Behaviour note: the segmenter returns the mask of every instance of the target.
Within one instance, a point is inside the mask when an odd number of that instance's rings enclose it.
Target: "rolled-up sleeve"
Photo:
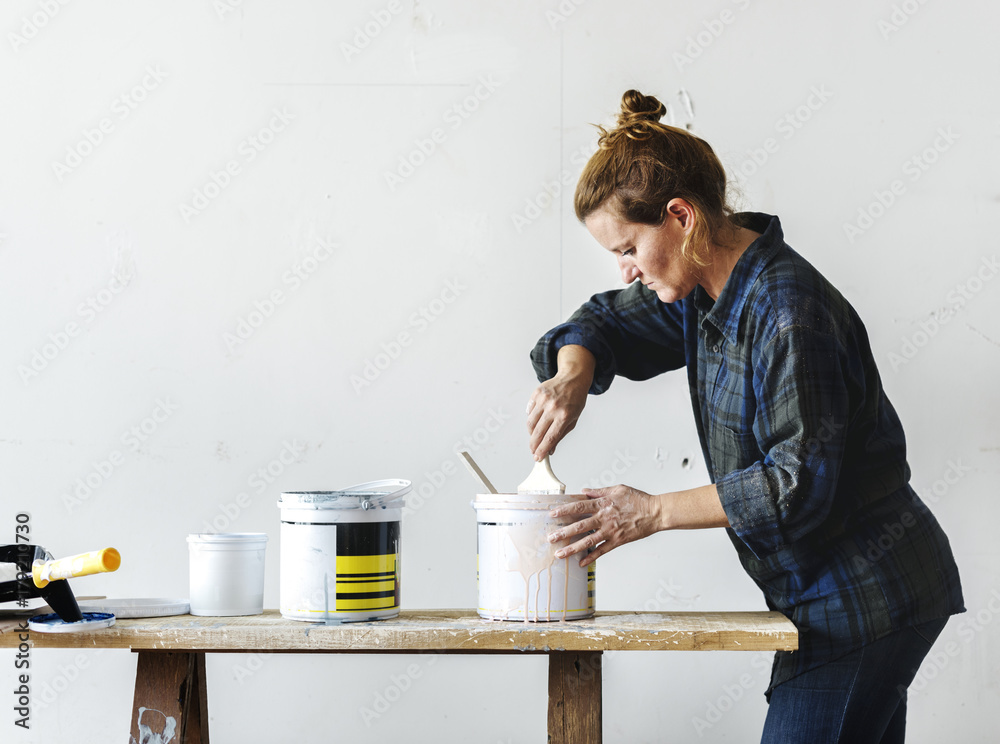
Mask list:
[[[671,304],[661,302],[653,291],[637,283],[624,290],[616,290],[595,295],[572,315],[569,320],[546,333],[537,343],[531,353],[531,360],[540,382],[550,379],[557,373],[557,352],[564,345],[579,345],[588,349],[596,358],[595,377],[589,393],[600,394],[607,390],[616,374],[634,380],[643,380],[685,365],[682,301]]]
[[[732,529],[760,560],[807,536],[825,521],[832,509],[843,459],[850,414],[846,362],[834,337],[800,325],[782,329],[755,355],[753,387],[758,407],[753,423],[753,435],[760,458],[747,466],[727,473],[716,479],[718,492]]]

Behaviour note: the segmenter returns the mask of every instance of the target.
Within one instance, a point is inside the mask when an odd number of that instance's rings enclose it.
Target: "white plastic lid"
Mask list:
[[[318,491],[282,492],[276,505],[283,508],[316,509],[358,509],[367,510],[377,508],[402,508],[404,498],[411,491],[411,481],[396,479],[387,479],[367,482],[336,491]]]
[[[268,538],[267,533],[200,533],[198,534],[189,534],[187,538],[187,543],[198,543],[228,545],[233,545],[249,543],[267,542]]]

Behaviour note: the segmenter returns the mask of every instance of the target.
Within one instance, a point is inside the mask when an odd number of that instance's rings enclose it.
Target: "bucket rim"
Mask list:
[[[411,481],[400,479],[386,479],[366,482],[338,490],[321,490],[287,491],[281,493],[276,505],[282,509],[337,509],[341,510],[358,509],[365,511],[376,508],[402,508],[406,496],[411,492]]]
[[[585,494],[574,494],[518,493],[488,493],[486,494],[477,494],[471,504],[472,508],[523,510],[548,510],[556,506],[590,499]]]
[[[188,543],[221,544],[249,544],[262,542],[266,543],[268,539],[267,533],[248,533],[191,533],[186,538]]]

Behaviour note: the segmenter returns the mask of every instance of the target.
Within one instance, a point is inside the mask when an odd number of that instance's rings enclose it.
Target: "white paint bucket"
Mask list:
[[[400,529],[404,499],[410,490],[410,482],[403,480],[382,480],[362,484],[340,491],[284,492],[277,503],[281,511],[280,577],[280,611],[284,618],[316,622],[348,622],[390,618],[398,615],[400,607]]]
[[[579,566],[580,554],[557,560],[554,554],[558,548],[571,542],[548,543],[547,534],[576,520],[569,518],[552,519],[548,512],[557,505],[585,498],[578,495],[546,494],[478,494],[472,504],[477,513],[478,575],[478,614],[485,618],[497,620],[551,621],[585,618],[594,615],[595,563],[583,568]]]
[[[208,533],[188,535],[190,579],[190,614],[202,616],[236,616],[261,614],[263,609],[264,563],[267,535],[263,533]]]

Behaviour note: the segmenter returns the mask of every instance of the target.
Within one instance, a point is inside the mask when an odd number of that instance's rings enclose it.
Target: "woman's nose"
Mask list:
[[[632,259],[619,255],[617,259],[619,268],[621,272],[623,282],[626,284],[632,283],[638,276],[639,272]]]

